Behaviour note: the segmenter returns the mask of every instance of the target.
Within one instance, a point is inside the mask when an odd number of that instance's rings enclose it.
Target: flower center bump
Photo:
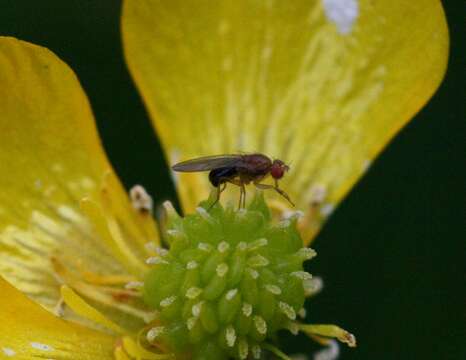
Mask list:
[[[303,262],[315,256],[314,250],[302,247],[303,243],[297,231],[295,218],[273,223],[270,214],[261,194],[257,195],[247,209],[236,210],[218,205],[207,211],[207,202],[198,207],[196,213],[182,218],[168,205],[166,239],[169,249],[161,249],[157,256],[149,258],[147,262],[152,266],[144,281],[143,299],[147,306],[158,312],[157,325],[149,328],[146,334],[147,341],[152,344],[158,344],[181,358],[185,354],[194,359],[261,358],[261,352],[268,347],[267,341],[281,329],[298,330],[295,319],[305,303],[306,283],[312,276],[303,270]]]

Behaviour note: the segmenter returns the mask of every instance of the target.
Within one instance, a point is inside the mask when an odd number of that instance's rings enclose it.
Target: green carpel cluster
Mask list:
[[[273,223],[268,209],[261,194],[257,194],[247,209],[237,210],[217,204],[208,211],[208,201],[200,206],[194,214],[181,218],[173,212],[168,215],[166,237],[170,249],[160,254],[145,280],[144,299],[147,305],[159,312],[159,325],[150,329],[147,335],[148,341],[161,344],[176,354],[185,354],[194,359],[260,358],[264,342],[273,338],[279,329],[293,329],[294,320],[304,303],[305,295],[303,283],[311,275],[303,271],[303,262],[313,257],[316,253],[311,249],[303,247],[303,243],[296,229],[296,219],[292,218],[278,223]]]

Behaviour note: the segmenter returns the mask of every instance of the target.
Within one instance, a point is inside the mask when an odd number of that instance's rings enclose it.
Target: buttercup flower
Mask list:
[[[279,330],[305,333],[328,347],[316,357],[328,359],[337,354],[333,337],[354,347],[355,337],[336,325],[308,324],[303,307],[305,297],[315,294],[319,284],[302,266],[316,254],[308,247],[322,224],[389,139],[424,105],[440,83],[445,70],[449,39],[440,1],[424,0],[413,3],[402,1],[335,0],[282,2],[274,1],[201,2],[140,0],[124,1],[122,30],[126,61],[140,91],[170,163],[204,155],[244,152],[261,152],[291,165],[281,184],[298,206],[294,210],[286,201],[272,193],[249,195],[247,208],[238,211],[227,203],[238,194],[229,188],[220,204],[209,209],[209,184],[205,174],[184,174],[174,177],[186,217],[179,216],[168,201],[163,205],[164,213],[158,225],[153,219],[153,199],[139,184],[126,192],[114,173],[100,145],[90,107],[74,73],[49,50],[14,38],[0,37],[0,344],[0,358],[101,359],[204,359],[289,358],[273,344]]]

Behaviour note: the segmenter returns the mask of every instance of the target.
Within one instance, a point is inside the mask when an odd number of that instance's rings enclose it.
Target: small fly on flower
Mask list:
[[[173,170],[179,172],[195,172],[210,171],[209,175],[209,179],[212,185],[217,188],[217,197],[211,207],[219,201],[221,193],[225,190],[227,183],[231,183],[240,187],[240,191],[239,208],[245,207],[246,201],[246,196],[245,185],[252,183],[259,189],[273,189],[282,196],[294,207],[294,204],[289,197],[278,185],[278,180],[284,176],[285,172],[289,170],[289,166],[279,159],[272,160],[265,155],[258,153],[253,154],[230,154],[209,156],[201,157],[181,162],[172,166]],[[259,183],[270,174],[274,180],[274,185],[265,184]]]

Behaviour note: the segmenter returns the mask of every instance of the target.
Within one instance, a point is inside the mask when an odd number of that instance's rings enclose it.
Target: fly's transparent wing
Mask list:
[[[173,171],[184,172],[190,172],[209,171],[217,168],[224,167],[229,167],[238,165],[242,160],[242,156],[238,154],[231,154],[227,155],[218,155],[201,157],[181,162],[172,166]]]

